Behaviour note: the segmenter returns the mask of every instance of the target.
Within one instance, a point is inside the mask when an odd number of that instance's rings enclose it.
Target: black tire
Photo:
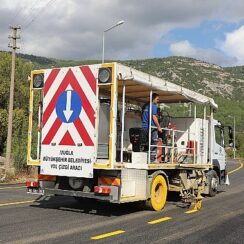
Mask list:
[[[219,178],[215,170],[211,170],[209,173],[209,183],[208,181],[209,187],[209,196],[212,197],[216,196],[216,195],[218,191],[219,183]]]

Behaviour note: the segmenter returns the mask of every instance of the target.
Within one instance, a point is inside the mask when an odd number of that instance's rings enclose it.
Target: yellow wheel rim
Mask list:
[[[156,176],[152,183],[151,188],[151,196],[150,194],[151,199],[150,199],[152,207],[155,211],[160,211],[164,206],[166,201],[167,193],[167,184],[163,176],[159,175],[157,176]]]

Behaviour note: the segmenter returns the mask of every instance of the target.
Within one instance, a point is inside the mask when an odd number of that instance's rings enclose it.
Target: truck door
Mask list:
[[[213,152],[213,163],[215,164],[219,164],[220,170],[224,170],[226,165],[225,162],[225,158],[224,141],[224,128],[220,125],[215,125],[214,128],[214,135]]]

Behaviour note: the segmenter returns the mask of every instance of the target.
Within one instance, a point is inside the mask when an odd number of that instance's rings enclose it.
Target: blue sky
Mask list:
[[[224,53],[222,49],[222,45],[226,40],[226,33],[231,33],[236,30],[237,30],[244,25],[244,20],[237,22],[232,22],[216,21],[218,20],[211,21],[207,20],[202,22],[197,26],[181,28],[177,28],[173,29],[161,37],[155,44],[152,52],[152,56],[157,57],[165,57],[174,55],[170,49],[170,45],[173,43],[178,43],[186,40],[190,43],[192,47],[196,48],[205,49],[215,50],[215,51],[220,53],[228,59],[228,55]],[[225,62],[222,63],[225,65]]]
[[[59,0],[1,0],[0,11],[0,50],[8,50],[8,35],[10,34],[9,25],[21,25],[19,45],[19,52],[41,56],[63,59],[80,60],[89,60],[93,59],[100,60],[102,56],[102,41],[103,31],[113,26],[120,20],[124,20],[124,24],[112,29],[105,33],[105,59],[119,60],[157,58],[171,56],[186,56],[223,66],[244,65],[244,5],[243,0],[154,0],[106,0],[102,1],[94,0],[71,0],[67,1]]]

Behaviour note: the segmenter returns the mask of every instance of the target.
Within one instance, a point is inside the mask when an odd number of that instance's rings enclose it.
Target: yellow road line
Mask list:
[[[122,230],[118,230],[116,231],[107,233],[96,236],[91,237],[92,240],[97,240],[110,237],[113,236],[124,233],[126,231]]]
[[[151,221],[148,222],[148,224],[155,224],[159,223],[172,219],[171,217],[165,217]]]
[[[29,201],[24,201],[14,202],[4,203],[0,203],[0,207],[5,206],[16,205],[30,203],[34,202],[36,200],[27,200]]]
[[[189,214],[197,212],[199,210],[189,210],[184,213]]]
[[[9,189],[15,189],[22,188],[26,188],[26,186],[20,186],[18,187],[4,187],[0,188],[0,190]]]
[[[233,170],[228,172],[228,174],[231,174],[241,169],[242,167],[243,169],[243,163],[242,162],[239,162],[240,164],[241,165],[237,168]]]

